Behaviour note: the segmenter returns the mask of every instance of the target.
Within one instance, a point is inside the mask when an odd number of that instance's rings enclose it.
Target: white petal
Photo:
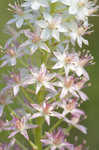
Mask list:
[[[16,65],[16,58],[14,57],[10,59],[10,62],[12,66]]]
[[[36,89],[36,93],[37,95],[39,91],[42,86],[42,84],[40,83],[38,83]]]
[[[38,10],[40,7],[40,3],[35,0],[33,0],[35,1],[31,3],[31,8],[34,10]]]
[[[13,87],[13,92],[15,97],[18,93],[19,91],[19,85],[17,85]]]
[[[17,20],[16,24],[17,28],[21,28],[22,24],[23,25],[24,20],[25,19],[21,18]]]
[[[53,30],[52,32],[52,36],[58,41],[60,41],[59,35],[59,31],[57,30]]]
[[[60,62],[56,63],[52,68],[53,69],[58,69],[63,67],[63,64]]]
[[[48,25],[49,24],[45,21],[41,20],[39,21],[37,21],[36,24],[40,26],[42,28],[46,28]]]
[[[51,36],[51,31],[48,29],[44,29],[41,34],[41,39],[44,40],[48,40]]]
[[[40,48],[46,50],[44,51],[50,52],[50,50],[46,44],[44,43],[40,43]]]

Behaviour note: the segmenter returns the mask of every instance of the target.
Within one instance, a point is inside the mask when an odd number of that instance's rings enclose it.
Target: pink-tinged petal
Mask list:
[[[63,64],[61,62],[57,62],[52,68],[53,69],[58,69],[63,67]]]
[[[4,107],[3,105],[0,105],[0,117],[1,117],[3,113]]]
[[[40,113],[34,113],[31,117],[31,119],[34,119],[42,116],[42,114]]]
[[[61,99],[65,97],[68,93],[67,89],[65,88],[63,88],[60,96]]]
[[[77,124],[73,124],[75,127],[85,134],[87,134],[87,128],[82,125]]]
[[[7,66],[8,61],[7,60],[3,62],[0,66],[0,68],[5,66],[6,64]]]
[[[53,79],[55,76],[56,78],[56,73],[50,73],[52,74],[47,74],[47,76],[45,77],[47,81],[49,81]]]
[[[54,111],[49,115],[57,118],[59,119],[62,119],[62,114],[60,114],[57,112]]]
[[[56,92],[56,91],[52,84],[47,82],[45,82],[44,85],[45,87],[51,90]]]
[[[47,140],[44,139],[39,140],[46,145],[51,144],[51,142],[50,141],[46,139]]]
[[[42,86],[42,84],[41,83],[37,83],[36,92],[37,95],[39,91]]]
[[[56,146],[52,146],[51,149],[52,150],[56,150]]]
[[[39,111],[41,111],[41,107],[37,104],[31,104],[31,106],[35,109]]]
[[[29,138],[28,134],[26,130],[22,130],[24,131],[21,131],[21,133],[28,141],[29,139]]]
[[[34,34],[28,30],[24,30],[24,32],[25,36],[32,40],[34,36]]]
[[[40,48],[50,53],[50,49],[48,47],[45,43],[41,43],[40,46]]]
[[[29,124],[27,125],[26,125],[25,129],[29,129],[36,128],[39,126],[37,125]]]
[[[28,40],[26,41],[20,45],[20,48],[23,48],[28,46],[29,44],[30,46],[30,41]]]
[[[76,115],[77,114],[81,115],[85,115],[85,112],[79,109],[75,109],[77,108],[73,109],[71,113]]]
[[[45,119],[48,125],[50,125],[50,117],[47,115],[45,115]]]
[[[67,142],[64,144],[66,144],[66,148],[70,150],[74,150],[74,148],[73,144],[71,144]]]
[[[13,92],[15,97],[18,93],[19,91],[19,85],[17,85],[13,87]]]
[[[88,100],[88,96],[83,92],[82,91],[78,91],[79,95],[80,95],[81,99],[85,101]]]
[[[9,138],[11,138],[16,135],[19,131],[15,131],[11,133],[8,137]]]

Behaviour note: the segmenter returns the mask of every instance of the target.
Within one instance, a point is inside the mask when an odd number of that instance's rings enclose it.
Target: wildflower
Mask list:
[[[16,59],[21,57],[25,54],[21,51],[20,50],[17,46],[14,46],[12,47],[7,48],[6,53],[3,57],[0,58],[0,60],[4,61],[3,62],[0,66],[1,67],[3,67],[8,64],[8,65],[15,66],[16,64]]]
[[[48,2],[47,0],[46,1],[44,0],[25,0],[25,1],[22,5],[22,7],[29,8],[29,7],[33,10],[35,11],[40,9],[40,7],[44,7],[45,8],[49,7]]]
[[[89,29],[88,25],[82,25],[84,26],[80,25],[80,27],[76,22],[72,22],[68,24],[68,33],[64,34],[67,36],[69,36],[72,44],[75,45],[76,40],[78,42],[76,43],[80,46],[78,47],[82,47],[82,43],[85,43],[83,44],[88,45],[88,40],[86,40],[82,37],[87,33],[88,27]]]
[[[40,105],[36,104],[31,104],[33,108],[37,110],[38,111],[40,112],[35,113],[31,116],[31,120],[32,119],[39,117],[42,117],[42,115],[45,119],[48,125],[50,125],[50,118],[51,116],[59,118],[61,118],[61,115],[58,113],[54,111],[55,105],[55,103],[49,104],[45,101]]]
[[[58,33],[63,32],[67,32],[67,30],[65,26],[63,25],[62,24],[62,17],[58,15],[53,17],[49,14],[48,13],[44,13],[43,16],[44,16],[44,20],[41,20],[37,21],[37,25],[38,25],[43,29],[41,35],[41,39],[46,40],[53,38],[52,37],[56,39],[58,42],[60,39],[60,34]]]
[[[32,55],[38,48],[39,48],[44,50],[48,52],[50,52],[50,50],[46,44],[45,44],[43,40],[41,40],[40,33],[40,32],[38,29],[37,32],[33,33],[28,30],[25,30],[24,33],[27,38],[28,36],[28,40],[26,41],[21,45],[20,46],[20,47],[24,47],[22,48],[30,46],[29,47]]]
[[[28,76],[28,70],[27,70],[23,68],[24,69],[19,70],[21,71],[17,73],[12,72],[10,77],[7,83],[7,85],[8,89],[12,88],[13,90],[14,96],[16,96],[18,94],[20,86],[24,87],[29,84],[27,84]]]
[[[59,77],[60,81],[55,82],[54,85],[58,87],[61,87],[62,89],[60,96],[61,99],[68,95],[68,94],[72,94],[74,96],[78,97],[77,90],[78,89],[75,89],[74,77],[73,76],[69,76],[64,78],[60,76]]]
[[[66,149],[73,150],[73,145],[69,143],[66,141],[64,133],[62,129],[60,127],[60,130],[59,128],[57,132],[49,133],[47,131],[46,135],[46,139],[43,139],[40,141],[46,145],[49,145],[51,149],[52,150],[56,150],[57,149],[62,150],[66,148]]]
[[[12,138],[14,136],[18,133],[21,133],[28,141],[29,139],[27,131],[28,129],[35,128],[38,126],[36,125],[35,125],[27,123],[30,117],[30,114],[27,114],[20,119],[16,117],[12,117],[14,118],[12,120],[8,122],[8,126],[4,128],[6,129],[4,130],[12,130],[12,132],[9,136],[8,138]]]
[[[55,76],[57,74],[51,74],[53,73],[49,74],[45,66],[45,64],[42,64],[40,70],[36,69],[34,69],[30,68],[31,73],[32,75],[29,82],[27,83],[31,84],[36,83],[37,84],[36,89],[36,93],[37,95],[39,91],[42,86],[43,86],[48,89],[52,91],[55,91],[56,92],[55,88],[53,87],[53,83],[50,82],[50,80],[52,80]]]
[[[29,13],[29,11],[27,10],[24,11],[22,10],[21,5],[16,3],[16,2],[15,5],[9,4],[9,6],[11,9],[8,10],[14,11],[15,14],[14,14],[14,18],[8,21],[7,24],[11,24],[15,22],[16,23],[16,26],[17,28],[21,28],[25,20],[30,20],[33,19],[33,15]],[[12,9],[12,10],[11,9]]]
[[[79,124],[80,119],[82,115],[85,117],[85,113],[82,111],[80,111],[76,112],[76,111],[72,113],[72,115],[71,119],[69,119],[66,117],[64,117],[64,121],[78,129],[85,134],[87,134],[87,130],[85,126],[84,128],[84,126]]]
[[[58,62],[53,66],[53,70],[54,69],[64,68],[65,69],[65,73],[67,76],[72,69],[74,72],[74,69],[77,63],[79,58],[78,57],[77,53],[76,52],[72,52],[70,53],[66,50],[65,52],[65,49],[63,53],[62,53],[58,51],[56,52],[54,52],[54,54],[58,60]],[[76,73],[76,68],[75,71]]]
[[[74,69],[74,72],[75,70],[78,76],[84,75],[85,78],[89,80],[89,76],[87,72],[84,68],[86,66],[92,64],[94,64],[93,60],[93,56],[89,53],[89,51],[86,52],[85,50],[81,53],[79,53],[79,58],[77,64],[73,69]]]
[[[61,107],[63,109],[62,116],[65,116],[70,113],[71,114],[73,115],[75,113],[76,114],[80,114],[84,115],[84,112],[76,107],[78,106],[77,102],[77,99],[63,99],[62,101],[58,103],[58,107]]]
[[[91,1],[87,0],[75,0],[77,1],[73,0],[70,0],[69,4],[70,2],[69,6],[70,5],[69,9],[69,13],[77,16],[75,17],[80,20],[83,20],[83,22],[86,18],[87,17],[93,14],[97,9],[97,7],[95,7],[95,3]]]

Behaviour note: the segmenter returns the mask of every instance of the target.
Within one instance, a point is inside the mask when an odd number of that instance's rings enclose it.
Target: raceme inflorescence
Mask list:
[[[77,136],[74,135],[71,131],[72,129],[78,130],[87,135],[87,128],[83,125],[82,120],[86,119],[86,113],[80,108],[81,104],[88,100],[88,96],[84,93],[83,89],[90,85],[90,78],[88,73],[86,70],[86,66],[94,64],[93,57],[90,53],[90,51],[83,49],[83,45],[88,45],[88,41],[85,36],[91,34],[93,25],[89,23],[88,19],[90,16],[94,16],[99,7],[96,4],[96,2],[87,0],[25,0],[21,2],[16,1],[15,3],[9,5],[9,10],[12,14],[12,18],[6,24],[6,34],[10,35],[4,46],[0,46],[1,51],[0,66],[0,71],[5,67],[5,72],[2,76],[2,83],[3,87],[0,92],[0,129],[1,133],[5,132],[6,134],[7,141],[3,140],[0,146],[0,150],[89,150],[85,140],[80,144]],[[72,143],[71,137],[75,139]]]

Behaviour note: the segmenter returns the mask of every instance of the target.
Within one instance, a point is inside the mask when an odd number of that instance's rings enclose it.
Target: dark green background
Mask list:
[[[88,94],[89,98],[88,102],[83,105],[83,107],[86,112],[86,113],[88,116],[87,121],[86,119],[85,124],[88,128],[88,135],[84,136],[85,140],[87,138],[88,143],[90,147],[89,149],[92,150],[99,150],[99,47],[99,17],[95,17],[90,17],[89,19],[90,23],[94,24],[94,34],[93,32],[91,36],[90,34],[87,38],[89,38],[89,47],[85,49],[89,49],[94,57],[95,59],[96,64],[92,66],[88,67],[88,69],[91,79],[92,86],[84,90]],[[8,9],[8,2],[13,2],[16,0],[0,0],[0,44],[4,44],[4,43],[7,39],[7,35],[6,35],[3,33],[5,22],[11,18],[11,14],[9,13],[7,9]],[[82,136],[84,135],[80,134],[80,138],[84,137]]]

